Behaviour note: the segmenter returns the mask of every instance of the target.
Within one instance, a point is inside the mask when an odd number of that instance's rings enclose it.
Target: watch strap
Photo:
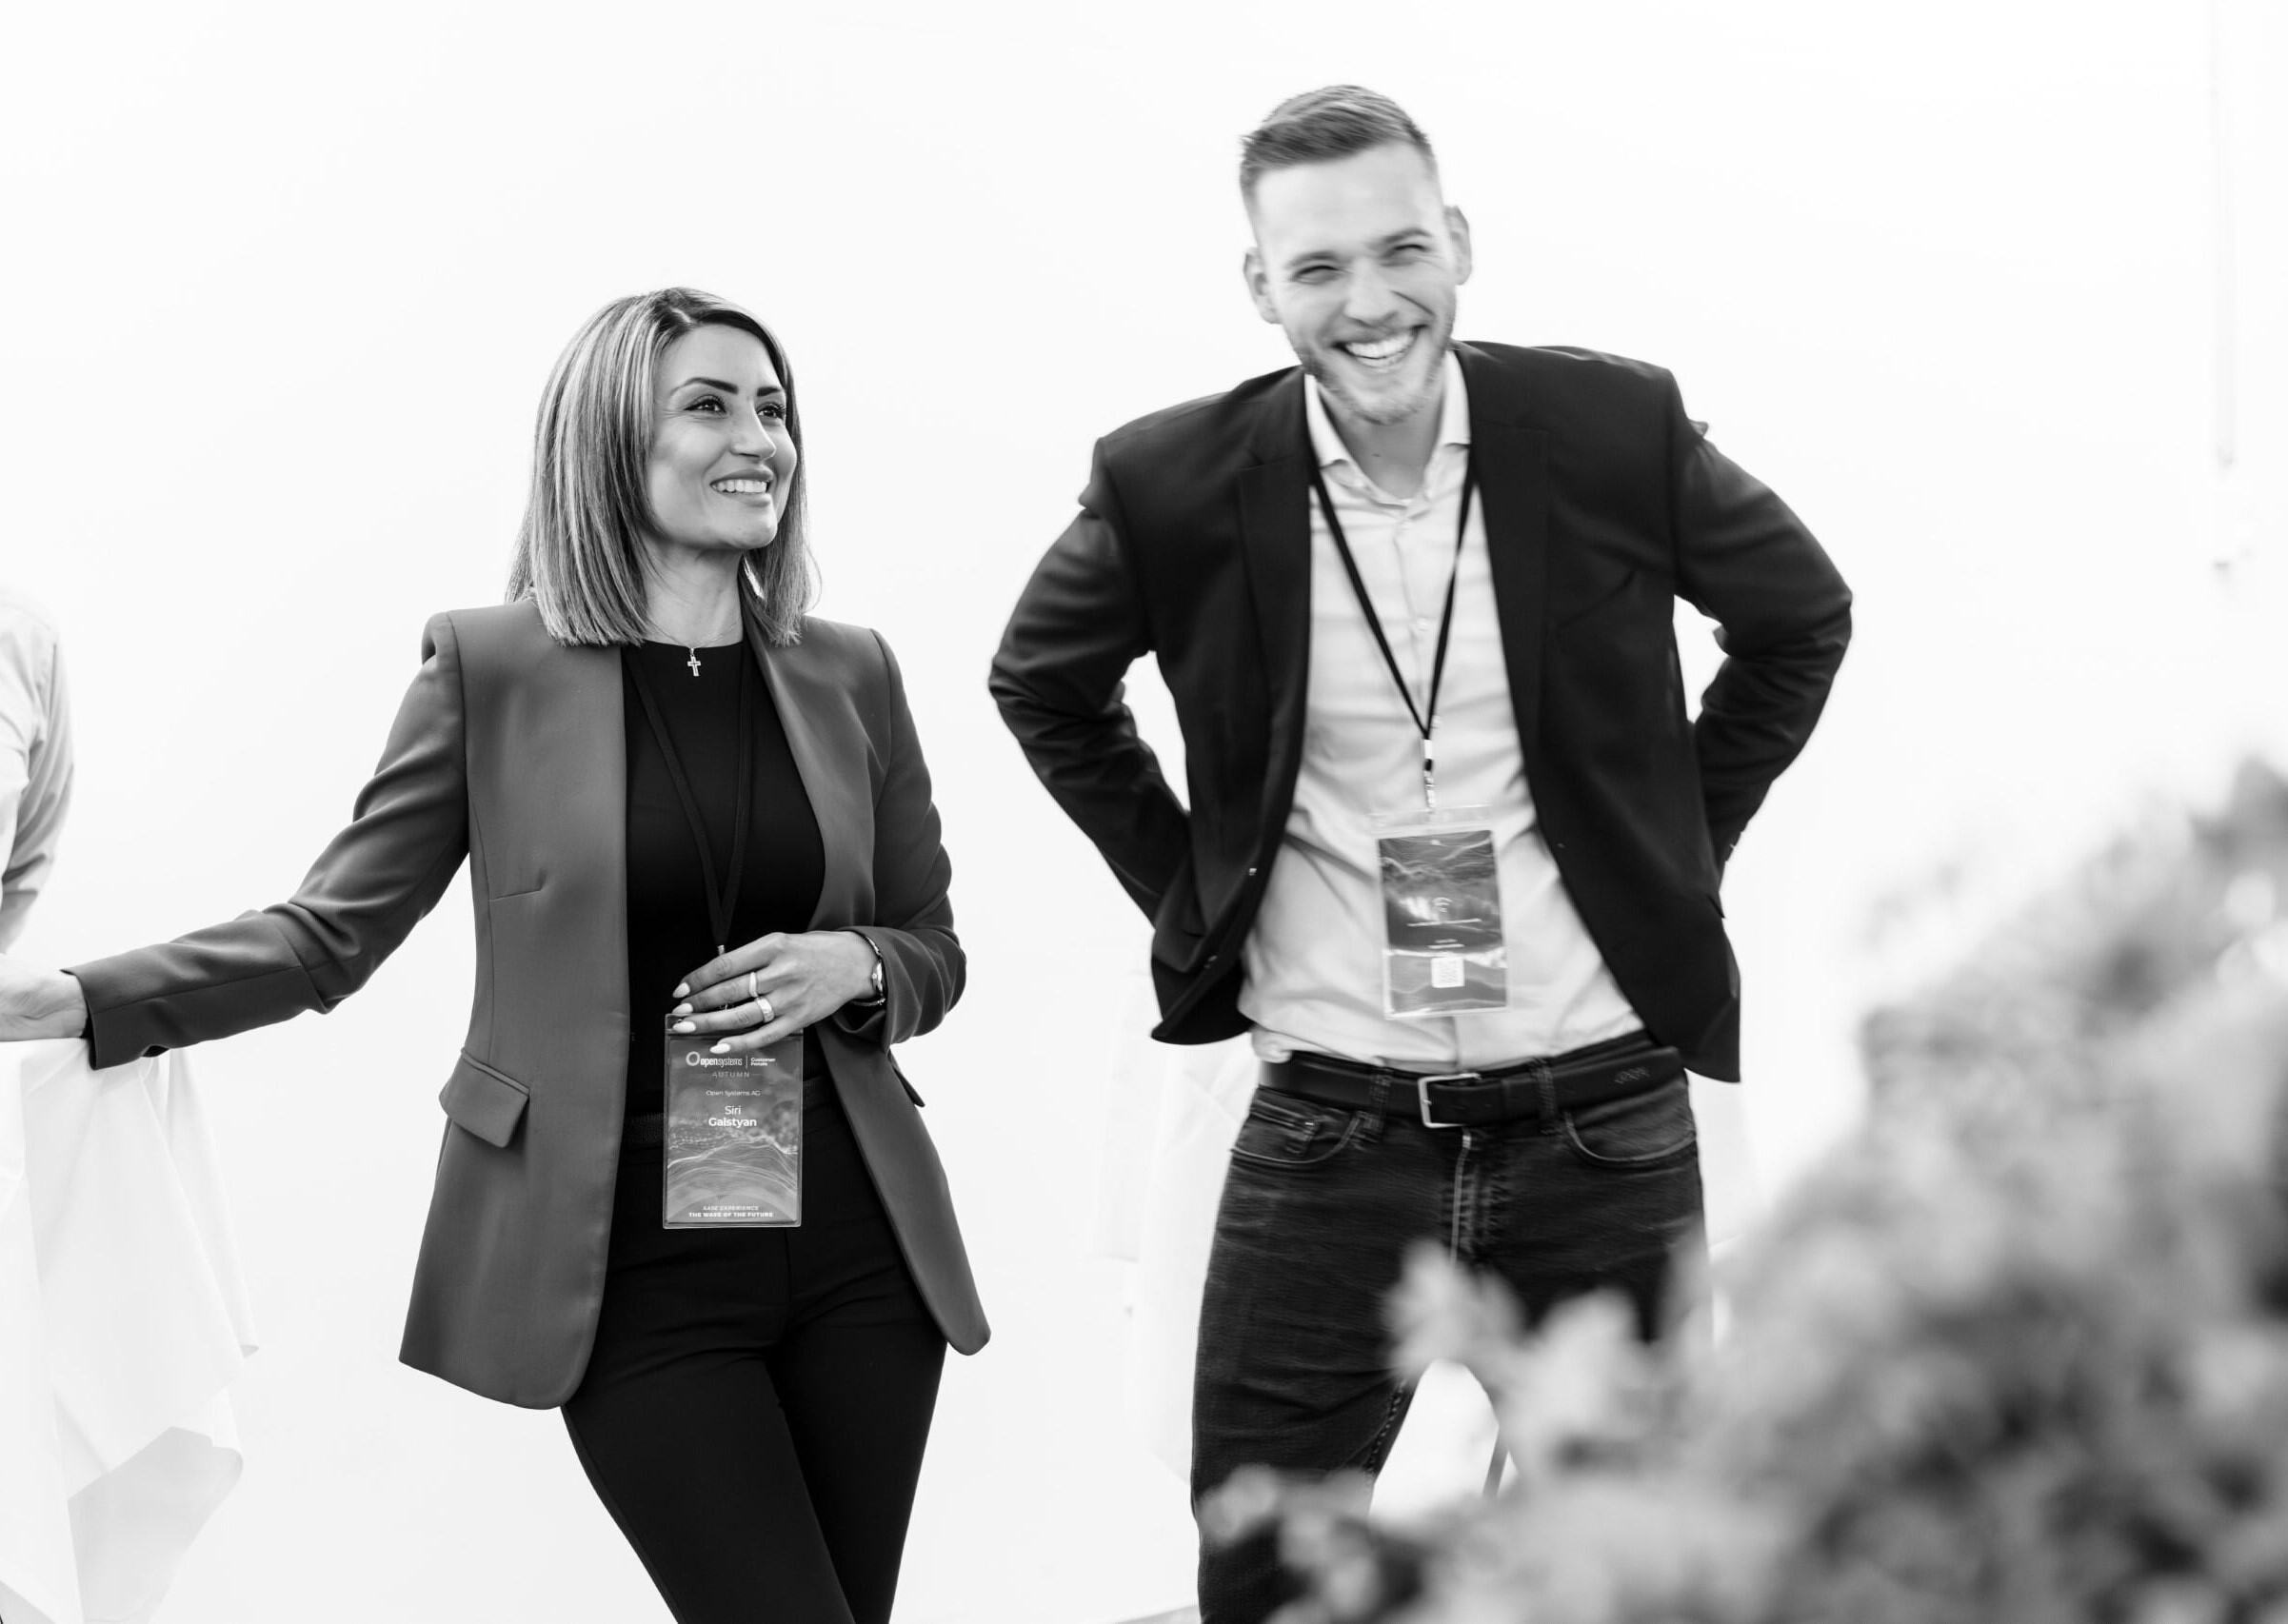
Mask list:
[[[867,945],[873,956],[873,963],[870,975],[871,997],[852,1001],[864,1003],[876,1003],[885,1001],[886,997],[885,962],[878,945],[865,932],[851,929],[849,933],[858,935]]]

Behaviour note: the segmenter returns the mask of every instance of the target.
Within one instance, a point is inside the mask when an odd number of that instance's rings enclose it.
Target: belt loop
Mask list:
[[[1540,1102],[1542,1121],[1541,1132],[1545,1135],[1559,1132],[1559,1107],[1553,1069],[1548,1060],[1541,1059],[1533,1062],[1532,1069]]]
[[[1363,1131],[1363,1142],[1371,1144],[1381,1136],[1389,1105],[1389,1096],[1394,1084],[1392,1074],[1385,1069],[1376,1068],[1369,1081],[1368,1108]]]

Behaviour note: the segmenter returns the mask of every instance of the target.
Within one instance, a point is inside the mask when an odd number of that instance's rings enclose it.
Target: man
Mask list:
[[[1352,86],[1293,97],[1244,141],[1241,183],[1254,236],[1244,273],[1259,313],[1283,327],[1302,366],[1143,419],[1100,441],[1080,512],[1025,587],[993,666],[992,691],[1039,776],[1155,922],[1151,962],[1168,1042],[1250,1034],[1264,1069],[1226,1176],[1203,1312],[1194,1407],[1194,1495],[1251,1462],[1303,1474],[1380,1467],[1411,1396],[1388,1372],[1383,1304],[1409,1246],[1427,1238],[1510,1283],[1530,1311],[1601,1286],[1626,1291],[1651,1336],[1679,1248],[1697,1246],[1701,1197],[1684,1069],[1736,1080],[1738,988],[1718,896],[1721,870],[1747,822],[1813,728],[1849,638],[1849,592],[1813,538],[1776,497],[1709,446],[1662,369],[1588,351],[1451,343],[1458,287],[1472,272],[1468,223],[1443,201],[1430,143],[1395,104]],[[1203,1550],[1204,1624],[1263,1618],[1283,1594],[1267,1540]],[[1124,670],[1156,653],[1184,731],[1189,809],[1171,793],[1120,698]],[[1675,596],[1720,621],[1726,661],[1688,721],[1672,631]]]

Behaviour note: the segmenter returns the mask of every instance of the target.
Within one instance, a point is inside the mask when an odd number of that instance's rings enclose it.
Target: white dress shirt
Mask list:
[[[1252,1023],[1255,1051],[1268,1060],[1304,1049],[1414,1070],[1466,1069],[1556,1054],[1626,1034],[1643,1024],[1613,980],[1563,886],[1539,825],[1515,725],[1480,500],[1473,501],[1460,554],[1450,642],[1434,726],[1439,807],[1483,806],[1497,855],[1511,1006],[1455,1016],[1393,1020],[1383,1014],[1384,923],[1374,822],[1377,814],[1420,815],[1424,809],[1421,736],[1367,625],[1317,499],[1311,496],[1311,623],[1303,759],[1283,839],[1244,950],[1241,1008]],[[1419,493],[1392,498],[1364,475],[1332,426],[1315,379],[1305,382],[1309,439],[1359,571],[1418,708],[1427,701],[1470,447],[1468,404],[1460,362],[1446,355],[1440,436]]]

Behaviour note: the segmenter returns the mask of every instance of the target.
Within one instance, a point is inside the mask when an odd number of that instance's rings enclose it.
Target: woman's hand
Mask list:
[[[79,1037],[87,1024],[88,1012],[83,990],[75,978],[61,972],[39,971],[0,954],[0,1041]]]
[[[736,1034],[714,1045],[715,1053],[748,1054],[799,1032],[854,1000],[871,996],[875,951],[863,936],[845,929],[791,934],[774,933],[735,948],[696,970],[678,990],[675,1032]],[[767,1000],[771,1019],[762,1022],[757,999]]]

